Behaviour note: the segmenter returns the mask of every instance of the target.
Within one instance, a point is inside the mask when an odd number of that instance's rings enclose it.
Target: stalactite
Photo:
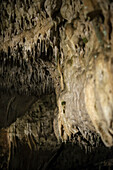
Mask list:
[[[40,43],[38,38],[37,48],[38,54],[38,58],[40,55]]]
[[[41,45],[42,40],[40,35],[39,40],[39,55],[40,57],[42,52]]]
[[[51,35],[51,30],[50,28],[47,32],[47,36],[49,40]]]
[[[44,50],[45,44],[44,38],[42,41],[42,53],[44,53],[45,49]]]
[[[55,37],[54,35],[53,41],[54,47],[56,45],[57,41],[56,35]]]
[[[34,46],[34,50],[35,56],[34,54],[35,60],[36,62],[37,60],[37,44],[35,42]]]
[[[57,63],[58,57],[58,49],[56,45],[54,50],[55,52],[54,56],[55,54],[55,60]]]
[[[47,48],[48,50],[47,46],[46,41],[45,44],[45,56],[47,56]]]

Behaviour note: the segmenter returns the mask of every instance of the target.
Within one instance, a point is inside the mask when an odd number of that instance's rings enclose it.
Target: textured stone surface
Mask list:
[[[113,140],[112,136],[113,132],[112,128],[113,100],[113,58],[112,54],[113,48],[113,30],[112,32],[113,22],[112,1],[95,0],[95,3],[91,0],[61,0],[63,1],[43,0],[23,0],[4,1],[0,2],[0,97],[1,101],[0,106],[0,131],[1,135],[0,146],[1,147],[0,154],[0,168],[18,169],[68,169],[77,168],[82,169],[87,168],[87,162],[90,170],[92,165],[94,169],[99,167],[99,160],[102,167],[108,166],[104,161],[108,158],[109,166],[113,165],[112,160],[112,149],[105,148],[105,146],[113,146]],[[101,149],[101,155],[97,154]],[[6,139],[6,143],[3,144],[4,139]],[[86,160],[81,159],[86,156]],[[38,157],[39,162],[35,159]],[[22,154],[24,149],[24,154]]]

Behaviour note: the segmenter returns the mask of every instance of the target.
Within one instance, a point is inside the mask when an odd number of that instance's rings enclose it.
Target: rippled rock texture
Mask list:
[[[113,4],[112,0],[106,0],[105,2],[101,0],[72,0],[6,0],[0,2],[0,100],[0,154],[0,169],[6,169],[66,169],[79,168],[79,169],[105,167],[113,165],[113,157],[112,153],[113,139],[113,48]],[[82,157],[86,157],[83,162]]]

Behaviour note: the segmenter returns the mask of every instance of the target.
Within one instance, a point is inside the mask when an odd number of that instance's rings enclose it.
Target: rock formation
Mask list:
[[[108,0],[104,1],[100,0],[61,0],[5,0],[0,2],[0,97],[1,101],[0,106],[0,160],[0,168],[3,169],[60,169],[66,169],[62,164],[61,166],[63,153],[66,161],[69,158],[66,153],[72,151],[71,160],[67,167],[67,169],[80,167],[81,169],[102,166],[113,166],[113,161],[112,148],[109,149],[105,148],[113,146],[113,56],[113,4],[112,0]],[[19,157],[24,151],[26,147],[25,157],[28,153],[36,163],[37,153],[39,162],[34,165],[29,163],[30,157],[26,165],[24,165],[24,158],[20,159]],[[83,162],[81,158],[86,152],[87,157]],[[91,159],[89,155],[94,155],[95,152],[96,157]],[[100,150],[105,153],[104,155],[98,154]],[[80,156],[74,156],[76,152]],[[81,163],[75,163],[78,159]],[[74,145],[70,148],[70,143]],[[20,148],[20,154],[18,151]],[[56,167],[50,167],[54,165]]]

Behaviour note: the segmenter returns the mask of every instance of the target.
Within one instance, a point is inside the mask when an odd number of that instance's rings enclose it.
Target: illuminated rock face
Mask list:
[[[112,146],[113,144],[112,133],[113,133],[112,129],[113,105],[113,88],[112,90],[113,85],[112,64],[111,65],[112,58],[102,54],[98,54],[97,58],[93,60],[90,66],[86,71],[84,70],[77,71],[76,64],[76,58],[75,61],[73,56],[73,64],[64,68],[64,78],[65,88],[63,92],[61,94],[58,101],[59,113],[58,117],[59,131],[62,140],[66,141],[68,135],[71,139],[72,134],[76,134],[80,129],[80,131],[84,137],[84,138],[89,139],[88,136],[88,132],[91,131],[94,133],[99,133],[103,141],[106,146]],[[93,68],[90,70],[91,66]],[[75,67],[72,66],[74,65]]]
[[[6,164],[0,162],[0,167],[9,166],[12,154],[17,146],[18,149],[18,142],[23,145],[24,143],[30,150],[43,150],[55,151],[62,143],[68,141],[81,146],[81,148],[92,152],[92,148],[103,147],[103,143],[108,147],[113,146],[113,30],[113,5],[110,1],[94,0],[93,5],[91,0],[23,0],[5,0],[0,3],[0,101],[0,136],[2,136],[0,140],[0,160],[3,158]],[[72,161],[75,156],[73,152]],[[2,142],[6,139],[6,143]]]
[[[108,38],[106,22],[102,23],[100,22],[101,29],[95,25],[95,21],[92,22],[94,29],[93,31],[92,26],[89,21],[85,21],[84,13],[81,7],[82,6],[78,6],[79,11],[82,11],[79,15],[79,19],[71,14],[73,13],[72,6],[69,1],[65,1],[62,6],[61,11],[62,16],[67,20],[67,22],[64,27],[64,29],[61,33],[61,46],[63,50],[64,54],[64,60],[61,65],[62,74],[63,78],[62,77],[63,90],[60,94],[58,101],[59,114],[57,119],[58,123],[59,134],[56,133],[58,139],[60,133],[61,140],[65,141],[73,135],[78,133],[79,130],[87,141],[91,136],[89,132],[96,133],[100,135],[105,145],[109,147],[113,145],[113,128],[112,124],[113,120],[113,68],[112,59],[113,61],[112,47],[112,37]],[[106,3],[103,6],[103,14],[107,13],[107,5],[110,5]],[[93,5],[90,4],[90,8],[89,10],[93,9]],[[105,17],[105,22],[107,19],[105,15]],[[104,36],[104,31],[106,31],[106,33]],[[109,45],[111,42],[111,48]],[[67,6],[69,7],[67,10]],[[69,16],[73,16],[72,18]],[[104,30],[104,26],[106,29]]]
[[[0,127],[7,127],[10,135],[9,141],[13,143],[15,140],[15,136],[21,141],[24,139],[32,149],[31,143],[33,143],[34,149],[38,143],[49,145],[49,141],[51,141],[51,147],[56,146],[56,143],[54,133],[59,141],[75,140],[80,144],[87,145],[84,141],[89,142],[91,146],[95,143],[100,142],[99,135],[106,146],[112,146],[113,144],[112,134],[113,104],[113,62],[112,45],[113,39],[112,24],[112,4],[106,3],[102,6],[99,0],[101,11],[97,8],[96,13],[92,4],[85,1],[71,1],[67,0],[61,1],[52,0],[40,1],[26,0],[13,2],[9,0],[8,3],[4,2],[0,4],[0,9],[3,9],[1,15],[0,34],[0,88],[3,93],[1,91],[1,100],[5,99],[0,105],[4,109],[0,113],[2,116],[3,120],[0,125]],[[43,97],[45,95],[48,101],[48,108]],[[51,136],[49,140],[46,139],[50,132]],[[110,23],[110,28],[106,24],[108,20]],[[47,121],[42,118],[47,116]],[[107,18],[107,12],[111,17]],[[4,118],[2,112],[6,112]],[[17,133],[15,132],[15,127],[17,127]],[[98,6],[95,1],[95,7]],[[84,139],[81,141],[81,135]],[[27,101],[25,96],[28,96]],[[41,106],[39,104],[41,100]],[[108,11],[108,6],[110,7]]]
[[[85,101],[87,110],[90,117],[98,133],[100,133],[101,137],[103,141],[106,146],[112,146],[113,144],[113,140],[112,136],[113,130],[113,123],[112,125],[113,119],[113,80],[112,67],[113,67],[111,63],[113,57],[102,54],[100,54],[96,60],[95,63],[95,65],[93,77],[88,80],[85,87]]]

